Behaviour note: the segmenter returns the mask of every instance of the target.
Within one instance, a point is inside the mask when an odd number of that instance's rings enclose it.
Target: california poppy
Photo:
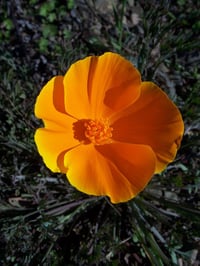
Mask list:
[[[72,64],[64,76],[53,77],[42,89],[36,101],[35,108],[35,116],[44,121],[44,128],[37,129],[35,135],[35,141],[39,152],[48,168],[54,172],[66,173],[69,182],[79,190],[91,195],[102,195],[109,196],[112,203],[125,202],[136,196],[139,192],[143,190],[154,174],[162,171],[168,164],[174,160],[182,138],[184,127],[181,115],[177,107],[159,87],[151,82],[142,82],[139,71],[127,60],[115,53],[108,52],[100,56],[89,56]]]

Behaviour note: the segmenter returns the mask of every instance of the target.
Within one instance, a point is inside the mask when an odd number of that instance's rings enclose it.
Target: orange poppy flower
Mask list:
[[[35,104],[35,115],[44,122],[44,128],[37,129],[35,136],[35,141],[39,152],[48,168],[54,172],[66,173],[69,182],[79,190],[91,195],[105,195],[110,197],[112,203],[128,201],[142,191],[155,173],[161,172],[175,157],[183,135],[184,127],[181,115],[177,108],[160,88],[151,82],[142,82],[140,74],[133,65],[118,54],[109,52],[99,56],[90,56],[78,61],[71,66],[64,76],[57,76],[51,79],[42,89]]]

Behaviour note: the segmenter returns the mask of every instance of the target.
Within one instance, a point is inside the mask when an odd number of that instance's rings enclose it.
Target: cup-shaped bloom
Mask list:
[[[35,141],[39,152],[48,168],[54,172],[60,172],[65,173],[70,183],[79,190],[91,195],[101,195],[109,196],[112,203],[128,201],[144,189],[154,174],[162,171],[175,157],[183,135],[184,127],[181,115],[177,107],[159,87],[151,82],[142,82],[139,71],[127,60],[115,53],[108,52],[100,56],[89,56],[72,64],[64,76],[53,77],[42,89],[36,101],[35,108],[35,116],[43,120],[44,127],[36,130]]]

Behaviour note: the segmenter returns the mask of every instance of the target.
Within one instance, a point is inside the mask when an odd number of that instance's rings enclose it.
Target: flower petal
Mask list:
[[[58,162],[59,156],[64,152],[80,144],[78,140],[74,139],[73,135],[71,130],[64,132],[58,132],[46,129],[47,128],[41,128],[36,130],[35,136],[35,140],[39,153],[42,157],[44,161],[44,162],[49,169],[54,172],[66,172],[60,166]]]
[[[115,121],[112,126],[113,128],[113,139],[120,141],[131,143],[149,145],[156,154],[157,160],[156,172],[162,171],[175,157],[181,141],[184,129],[184,126],[181,115],[178,109],[161,89],[151,82],[143,82],[142,85],[140,98],[131,106],[117,117],[115,117]]]
[[[65,156],[65,167],[68,169],[67,176],[71,184],[81,191],[93,195],[105,195],[109,196],[112,202],[115,203],[126,201],[137,195],[146,185],[154,173],[155,165],[155,156],[150,147],[130,144],[117,143],[115,144],[110,144],[101,146],[85,145],[81,145],[67,152]]]
[[[77,120],[66,114],[64,106],[64,96],[63,77],[58,76],[53,78],[44,86],[36,100],[35,109],[35,115],[39,118],[43,119],[46,128],[41,128],[36,130],[35,136],[35,140],[38,150],[44,161],[47,167],[54,172],[65,171],[58,164],[58,159],[60,154],[65,151],[72,148],[80,143],[74,136],[73,126]]]
[[[118,54],[108,52],[99,57],[93,56],[87,57],[84,59],[78,61],[71,66],[64,77],[64,84],[66,92],[65,103],[67,112],[68,112],[73,116],[79,119],[88,118],[93,119],[97,119],[108,116],[114,112],[121,110],[129,105],[139,97],[141,81],[140,74],[136,68],[133,65]]]
[[[35,114],[36,116],[44,121],[45,127],[54,130],[66,130],[66,126],[67,127],[69,128],[69,124],[73,123],[76,120],[67,115],[65,111],[64,102],[64,96],[63,77],[61,76],[57,76],[53,78],[42,88],[42,89],[40,93],[37,98],[35,106]]]
[[[154,174],[156,162],[156,158],[154,153],[149,146],[124,143],[115,142],[111,144],[99,146],[95,147],[104,157],[110,165],[112,164],[119,172],[129,183],[129,187],[132,195],[131,197],[136,196],[139,192],[143,190]],[[121,186],[116,186],[117,190],[113,193],[112,197],[117,199],[116,194],[119,197]],[[123,198],[127,201],[127,195],[121,195],[121,202]],[[115,176],[112,177],[115,179]]]

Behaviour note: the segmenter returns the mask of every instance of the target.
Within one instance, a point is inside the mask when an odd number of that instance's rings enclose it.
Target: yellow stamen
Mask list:
[[[90,140],[93,144],[97,145],[101,145],[110,143],[113,141],[111,140],[113,128],[109,126],[108,121],[102,120],[88,120],[84,123],[85,131],[85,135],[89,141]]]

